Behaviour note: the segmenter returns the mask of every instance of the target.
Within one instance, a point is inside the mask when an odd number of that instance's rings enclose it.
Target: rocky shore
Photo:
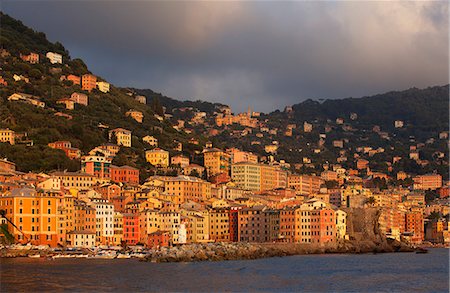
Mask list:
[[[188,244],[171,247],[163,247],[159,249],[152,249],[148,250],[141,247],[131,249],[114,251],[110,249],[105,250],[99,249],[95,252],[84,249],[73,251],[56,251],[46,247],[30,247],[32,246],[4,247],[0,248],[0,258],[31,257],[56,258],[70,257],[97,258],[137,258],[143,261],[156,262],[160,263],[165,262],[184,262],[207,261],[242,260],[296,255],[317,254],[342,253],[356,254],[361,253],[380,253],[403,252],[413,252],[414,248],[398,241],[391,240],[387,240],[382,242],[366,241],[344,241],[339,243],[324,245],[319,245],[288,243],[219,243]]]
[[[150,250],[145,258],[141,259],[144,261],[159,262],[177,262],[210,261],[241,260],[274,257],[278,257],[295,255],[316,254],[341,253],[380,253],[403,252],[413,252],[414,248],[400,242],[388,240],[382,243],[378,243],[370,241],[359,242],[346,241],[338,244],[321,246],[306,244],[280,243],[217,243],[191,244],[166,248],[162,248],[158,250]]]

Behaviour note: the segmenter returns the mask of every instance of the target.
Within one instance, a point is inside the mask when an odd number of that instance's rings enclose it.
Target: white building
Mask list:
[[[50,63],[55,64],[62,64],[62,55],[57,53],[52,52],[48,52],[46,55],[47,58],[49,59]]]
[[[402,128],[404,126],[404,122],[400,120],[396,120],[394,123],[395,128]]]
[[[108,201],[109,200],[98,198],[94,198],[96,199],[92,199],[92,203],[96,210],[96,234],[95,232],[96,239],[96,243],[105,245],[114,243],[114,208],[113,204]]]

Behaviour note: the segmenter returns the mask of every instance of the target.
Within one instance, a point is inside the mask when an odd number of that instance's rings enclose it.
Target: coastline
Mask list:
[[[117,250],[109,249],[93,251],[94,250],[86,249],[63,251],[57,251],[47,248],[32,247],[17,249],[6,247],[0,248],[0,258],[31,257],[53,259],[57,258],[112,259],[135,258],[144,261],[157,263],[170,262],[226,261],[227,260],[244,260],[297,255],[320,254],[353,254],[376,253],[414,252],[415,248],[404,243],[393,240],[387,240],[382,242],[368,241],[343,241],[338,243],[322,245],[290,243],[225,243],[221,242],[213,243],[202,243],[188,244],[170,247],[164,247],[157,249]]]

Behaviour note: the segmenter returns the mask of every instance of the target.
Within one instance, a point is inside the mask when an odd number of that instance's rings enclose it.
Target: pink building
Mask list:
[[[87,106],[88,104],[88,97],[87,95],[75,92],[71,95],[71,97],[70,99],[76,103],[81,104]]]

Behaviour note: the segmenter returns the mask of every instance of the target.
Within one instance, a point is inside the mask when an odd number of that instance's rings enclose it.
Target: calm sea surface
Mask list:
[[[59,259],[53,260],[23,258],[9,259],[1,259],[0,276],[1,285],[0,292],[20,291],[24,292],[57,291],[69,290],[82,292],[117,291],[121,292],[162,291],[189,291],[193,292],[216,291],[291,291],[322,292],[326,291],[341,292],[449,292],[449,249],[430,249],[429,254],[400,253],[394,254],[334,255],[311,255],[241,261],[183,263],[148,263],[130,259],[114,260]]]

